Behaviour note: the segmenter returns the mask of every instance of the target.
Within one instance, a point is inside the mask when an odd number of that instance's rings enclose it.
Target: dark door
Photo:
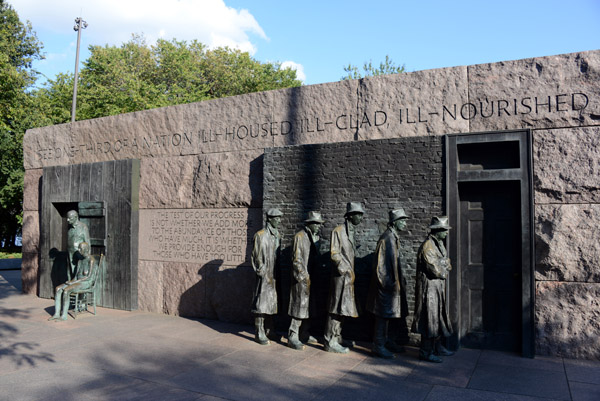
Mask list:
[[[99,282],[98,305],[111,308],[128,310],[137,309],[138,290],[137,285],[138,272],[139,166],[139,160],[119,160],[87,164],[45,167],[43,172],[40,246],[40,273],[39,280],[40,296],[48,298],[54,296],[55,271],[63,271],[56,266],[58,259],[64,266],[64,261],[59,258],[66,249],[66,236],[67,230],[66,213],[70,210],[78,210],[80,219],[88,225],[92,250],[94,255],[105,254],[106,262],[98,277]]]
[[[494,182],[464,182],[458,184],[460,208],[459,217],[461,276],[461,292],[463,323],[461,337],[461,344],[471,347],[518,351],[521,344],[521,260],[520,183],[516,181],[496,181]]]

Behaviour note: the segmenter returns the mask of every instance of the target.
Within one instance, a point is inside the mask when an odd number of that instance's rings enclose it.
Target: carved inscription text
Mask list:
[[[140,259],[147,260],[189,262],[202,264],[210,262],[236,266],[249,263],[249,255],[251,251],[252,238],[255,232],[259,230],[262,225],[261,209],[233,208],[235,209],[150,209],[140,210]]]

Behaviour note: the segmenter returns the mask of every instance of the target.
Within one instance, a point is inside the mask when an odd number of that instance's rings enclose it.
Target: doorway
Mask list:
[[[457,348],[461,346],[519,352],[524,356],[533,357],[533,262],[530,131],[513,131],[507,132],[448,136],[446,143],[448,212],[453,229],[449,236],[449,251],[455,268],[451,273],[449,286],[450,314],[455,331],[450,344]]]
[[[469,182],[459,183],[460,213],[459,230],[461,234],[459,247],[460,251],[461,289],[462,309],[466,312],[465,320],[466,326],[461,339],[462,345],[470,347],[517,351],[520,344],[521,328],[520,317],[520,282],[521,270],[519,185],[514,181],[499,182]]]

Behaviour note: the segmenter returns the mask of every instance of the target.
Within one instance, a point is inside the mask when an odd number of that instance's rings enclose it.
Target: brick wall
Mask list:
[[[318,313],[313,322],[314,332],[322,332],[326,313],[330,273],[329,252],[331,230],[343,222],[347,201],[362,201],[366,214],[356,233],[357,252],[355,288],[360,317],[356,319],[348,319],[344,326],[344,337],[356,339],[371,339],[372,317],[365,309],[372,268],[372,256],[379,237],[386,228],[388,210],[402,206],[409,216],[407,230],[401,234],[402,251],[408,286],[407,297],[410,314],[414,307],[414,289],[416,254],[427,233],[431,216],[443,213],[444,182],[442,137],[432,137],[417,137],[383,140],[285,147],[266,149],[264,159],[264,186],[263,211],[275,206],[284,213],[280,230],[283,236],[279,288],[280,310],[277,328],[284,330],[289,321],[286,314],[289,296],[291,249],[294,234],[303,227],[303,221],[309,210],[319,210],[326,221],[321,232],[320,250],[322,254],[322,266],[312,279],[314,296]]]

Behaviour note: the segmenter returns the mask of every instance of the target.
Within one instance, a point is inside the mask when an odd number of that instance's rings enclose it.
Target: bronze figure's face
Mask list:
[[[268,220],[272,227],[277,228],[278,228],[281,222],[281,217],[279,216],[275,216],[277,217],[269,217]]]
[[[78,215],[77,212],[73,211],[69,211],[67,214],[67,220],[68,224],[72,225],[72,226],[76,223],[78,219]]]
[[[80,243],[78,249],[80,254],[85,258],[90,255],[90,249],[89,245],[85,242],[81,242],[83,243]]]
[[[314,235],[318,235],[320,231],[322,225],[318,223],[308,223],[307,226],[308,230],[312,232]]]
[[[394,227],[397,231],[401,231],[405,230],[407,224],[406,223],[406,219],[398,219],[394,221],[393,225]]]
[[[433,233],[435,237],[441,240],[445,239],[447,237],[448,231],[449,230],[438,230]]]
[[[357,225],[358,225],[362,222],[363,216],[363,214],[361,213],[352,213],[348,218],[351,223],[356,226]]]

